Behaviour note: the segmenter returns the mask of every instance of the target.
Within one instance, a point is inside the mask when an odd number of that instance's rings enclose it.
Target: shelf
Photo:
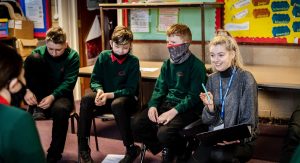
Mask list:
[[[174,7],[178,8],[187,7],[216,7],[223,7],[225,3],[221,2],[182,2],[168,2],[166,3],[127,3],[109,4],[99,4],[99,7],[107,10],[112,9],[125,9],[144,8],[170,8]]]

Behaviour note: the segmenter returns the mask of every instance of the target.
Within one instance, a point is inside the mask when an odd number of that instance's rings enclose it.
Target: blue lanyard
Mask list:
[[[219,81],[220,89],[219,87],[220,92],[220,102],[222,107],[221,112],[221,117],[224,121],[224,113],[225,103],[225,99],[228,93],[230,86],[231,86],[233,77],[236,71],[236,70],[235,66],[234,69],[229,81],[229,82],[226,89],[225,95],[223,97],[222,86],[222,82],[221,75],[219,80],[220,82]]]

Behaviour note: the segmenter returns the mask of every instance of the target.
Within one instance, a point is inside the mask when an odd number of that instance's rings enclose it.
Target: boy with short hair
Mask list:
[[[130,123],[131,113],[135,111],[137,102],[136,98],[138,91],[138,84],[140,76],[139,65],[139,59],[130,53],[131,48],[131,44],[133,40],[133,34],[129,28],[122,26],[117,26],[114,30],[110,43],[112,50],[105,50],[101,52],[95,64],[91,77],[90,87],[93,91],[93,93],[87,95],[82,98],[80,106],[79,137],[80,144],[79,146],[81,158],[83,162],[93,162],[93,161],[90,155],[90,149],[88,145],[88,138],[90,135],[91,122],[95,115],[100,115],[105,113],[112,112],[115,118],[116,122],[121,134],[124,146],[126,146],[126,153],[124,158],[119,162],[126,163],[132,163],[139,154],[140,152],[140,148],[134,144]]]
[[[174,24],[169,27],[167,31],[167,46],[171,57],[163,63],[160,74],[157,80],[150,100],[148,104],[149,109],[145,109],[141,114],[136,117],[132,123],[133,127],[134,135],[144,143],[153,154],[156,154],[163,148],[162,156],[163,162],[172,162],[175,155],[182,155],[184,151],[185,143],[184,139],[180,136],[179,131],[187,125],[198,119],[198,116],[202,111],[203,106],[198,97],[202,89],[201,84],[206,82],[206,72],[204,64],[191,53],[189,46],[192,40],[192,35],[188,26],[181,24]]]
[[[29,110],[33,110],[33,118],[36,120],[44,119],[50,117],[53,119],[52,136],[52,140],[48,150],[47,159],[47,163],[55,163],[61,159],[64,148],[68,127],[68,120],[71,112],[74,108],[73,90],[76,83],[79,71],[79,56],[77,52],[69,47],[66,38],[66,34],[61,27],[52,27],[47,32],[45,42],[46,40],[46,45],[37,48],[33,50],[32,54],[27,57],[24,64],[25,74],[28,89],[27,90],[24,99],[29,106]]]
[[[10,106],[11,100],[11,95],[19,92],[25,86],[26,82],[24,77],[24,73],[22,57],[17,53],[15,49],[4,44],[0,43],[0,49],[1,53],[0,58],[0,125],[0,162],[21,162],[40,163],[44,163],[46,162],[43,149],[40,140],[35,124],[30,114],[16,107]]]

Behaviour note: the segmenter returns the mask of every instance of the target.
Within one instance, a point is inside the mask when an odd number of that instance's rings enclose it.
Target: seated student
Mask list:
[[[300,145],[300,106],[298,106],[298,107],[293,113],[289,121],[287,134],[285,138],[284,144],[282,148],[282,154],[281,158],[280,163],[287,163],[291,162],[292,156],[294,155],[293,159],[296,160],[300,161],[299,157],[297,160],[296,158],[300,156],[300,148],[297,148]],[[297,150],[297,152],[296,152],[296,148]],[[298,154],[293,154],[296,153],[297,153]]]
[[[37,120],[40,119],[44,119],[51,116],[53,120],[52,135],[52,139],[47,156],[47,162],[55,163],[61,159],[64,148],[68,127],[69,118],[70,114],[74,108],[73,90],[77,80],[79,69],[79,56],[77,52],[69,47],[66,40],[66,34],[61,27],[51,27],[46,34],[46,45],[36,48],[26,59],[24,64],[25,72],[25,76],[28,88],[24,98],[30,109],[34,109],[33,118]]]
[[[189,50],[189,46],[192,40],[192,35],[189,27],[183,24],[173,24],[167,30],[167,46],[171,57],[163,63],[160,74],[157,80],[150,100],[148,104],[149,109],[146,109],[136,116],[132,123],[134,135],[145,144],[152,153],[156,154],[163,148],[162,158],[164,162],[173,162],[175,155],[183,155],[186,143],[179,133],[181,129],[190,123],[198,119],[198,115],[202,112],[202,104],[198,97],[201,90],[201,83],[206,83],[206,72],[204,64]]]
[[[245,162],[251,158],[252,156],[255,143],[255,139],[257,135],[257,126],[258,120],[257,85],[255,80],[251,73],[242,68],[242,62],[239,48],[235,40],[225,31],[219,30],[216,35],[209,44],[209,53],[212,67],[215,73],[211,74],[209,77],[206,85],[210,99],[203,93],[199,94],[201,99],[205,105],[202,115],[202,120],[204,124],[208,124],[210,131],[233,126],[239,124],[251,124],[252,137],[241,140],[229,141],[231,142],[226,141],[220,142],[214,145],[209,145],[204,142],[201,142],[197,150],[193,154],[189,162],[205,163],[216,162]]]
[[[19,92],[25,83],[24,75],[24,71],[22,67],[22,59],[20,55],[13,49],[1,43],[0,44],[0,49],[1,53],[0,58],[0,125],[0,162],[3,163],[5,162],[10,163],[26,162],[35,163],[43,163],[46,161],[42,147],[40,141],[38,133],[33,120],[30,115],[26,112],[15,107],[10,106],[11,98],[11,94]]]
[[[92,119],[95,115],[99,115],[112,112],[115,118],[118,127],[122,137],[123,143],[126,148],[126,153],[124,158],[120,162],[125,163],[129,163],[133,162],[140,152],[140,148],[134,144],[130,123],[131,115],[137,109],[137,102],[136,98],[138,90],[138,83],[140,79],[139,62],[138,58],[130,53],[133,39],[133,34],[129,28],[122,26],[117,26],[114,30],[110,42],[112,50],[105,50],[101,52],[95,64],[91,77],[90,87],[94,92],[83,97],[80,106],[79,140],[80,144],[79,146],[81,159],[84,163],[93,161],[90,155],[90,149],[88,145],[88,139],[90,135],[90,131]]]

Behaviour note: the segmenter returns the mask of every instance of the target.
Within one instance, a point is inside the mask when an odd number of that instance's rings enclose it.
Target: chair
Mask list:
[[[207,125],[205,125],[203,124],[201,119],[199,119],[194,122],[190,124],[183,128],[181,132],[180,133],[187,141],[185,152],[183,157],[188,159],[194,149],[195,150],[198,144],[198,140],[195,137],[196,134],[199,133],[207,131],[208,129]],[[147,150],[147,146],[143,143],[142,142],[141,155],[141,159],[140,163],[143,163],[144,157],[145,159],[145,154]]]
[[[71,112],[69,117],[71,120],[71,133],[74,134],[75,134],[75,121],[76,119],[78,125],[79,120],[79,116],[76,112],[75,106],[74,108]],[[22,108],[26,108],[25,110],[31,114],[33,113],[32,109],[31,111],[28,105],[24,105],[23,107],[22,105]]]
[[[93,128],[95,136],[95,138],[96,150],[99,151],[98,138],[97,140],[98,135],[97,137],[97,131],[96,127],[95,118],[98,118],[102,120],[103,121],[115,120],[114,119],[114,118],[113,114],[102,114],[104,115],[97,116],[92,119]]]
[[[71,133],[74,134],[75,134],[75,119],[77,122],[77,126],[76,128],[78,133],[78,130],[79,116],[76,112],[75,103],[72,111],[73,112],[71,112],[69,117],[71,121]],[[80,155],[78,155],[78,156],[79,163],[80,163]],[[79,142],[78,137],[77,135],[77,142]],[[78,154],[79,154],[79,147],[78,149]]]
[[[74,134],[75,134],[75,118],[77,122],[77,126],[78,125],[79,119],[79,116],[76,112],[74,107],[74,110],[70,113],[70,117],[69,117],[71,120],[71,133]]]
[[[140,163],[143,163],[143,159],[144,160],[147,149],[147,146],[143,143],[142,142],[141,155],[140,153],[141,157],[140,155],[141,159]]]
[[[208,126],[204,124],[203,125],[202,119],[199,119],[184,127],[180,133],[187,141],[185,152],[183,158],[184,156],[184,160],[185,159],[189,158],[194,150],[198,147],[199,141],[195,136],[199,133],[201,133],[207,131],[208,131]]]

